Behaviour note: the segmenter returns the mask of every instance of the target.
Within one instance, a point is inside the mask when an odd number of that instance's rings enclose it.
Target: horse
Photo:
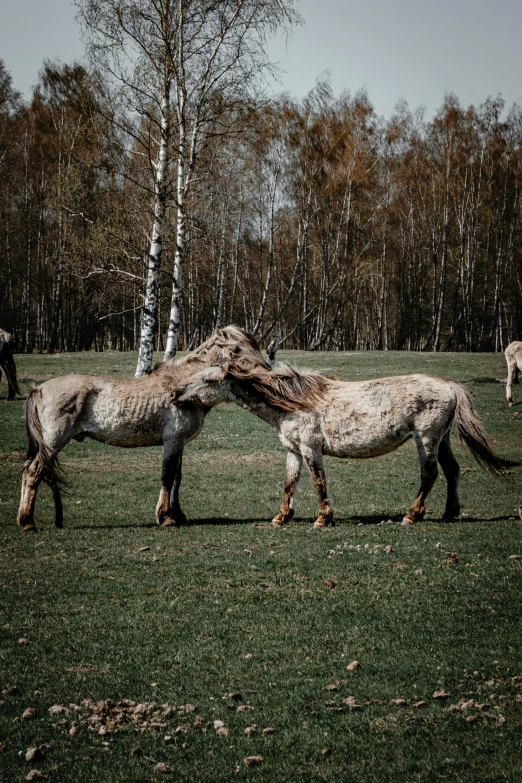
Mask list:
[[[238,358],[205,369],[175,390],[173,398],[176,405],[190,404],[207,408],[223,402],[233,402],[247,409],[274,427],[287,451],[284,496],[280,511],[273,520],[274,527],[282,527],[294,516],[294,498],[304,459],[318,497],[319,513],[313,527],[320,528],[334,524],[322,455],[344,458],[368,459],[392,452],[413,437],[417,446],[421,477],[420,489],[409,512],[403,517],[403,524],[409,525],[425,517],[427,498],[437,477],[439,462],[447,482],[447,498],[443,521],[452,522],[460,514],[459,483],[459,466],[451,448],[450,437],[453,420],[455,419],[460,437],[480,464],[495,474],[502,474],[509,463],[494,455],[479,421],[468,391],[458,383],[420,374],[391,377],[359,382],[343,382],[332,376],[282,366],[270,372],[260,365],[248,366]]]
[[[20,390],[17,379],[16,368],[11,347],[12,339],[12,335],[0,328],[0,367],[4,370],[8,386],[8,395],[7,400],[15,400],[16,394],[20,395]],[[0,368],[0,382],[2,374]]]
[[[508,375],[506,389],[506,396],[508,404],[511,406],[513,405],[512,390],[512,384],[520,384],[519,377],[519,371],[522,370],[522,342],[518,341],[511,342],[505,350],[505,354],[508,370]]]
[[[22,477],[21,499],[17,519],[18,524],[24,531],[35,530],[34,509],[38,486],[42,481],[51,487],[54,497],[56,527],[63,527],[63,510],[59,486],[63,480],[57,459],[59,453],[71,439],[80,441],[89,438],[112,445],[129,448],[164,444],[160,494],[155,513],[158,524],[165,527],[187,523],[179,503],[183,447],[199,434],[209,409],[184,407],[179,408],[171,402],[172,390],[204,367],[230,356],[241,356],[246,363],[253,360],[265,367],[269,366],[262,358],[257,340],[239,327],[229,326],[217,330],[214,335],[185,357],[159,363],[150,374],[130,379],[121,379],[92,375],[65,375],[48,380],[31,391],[26,402],[26,422],[29,444]]]

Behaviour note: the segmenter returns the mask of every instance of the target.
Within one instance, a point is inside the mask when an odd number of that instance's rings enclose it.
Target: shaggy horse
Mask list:
[[[519,371],[522,370],[522,342],[518,341],[514,341],[505,348],[505,354],[508,370],[508,375],[506,389],[506,395],[507,401],[510,406],[513,405],[512,390],[512,384],[520,384],[519,377]]]
[[[16,395],[20,393],[16,373],[16,368],[11,349],[12,335],[1,329],[0,330],[0,367],[4,370],[8,386],[8,400],[14,400]],[[0,369],[0,381],[2,374]]]
[[[507,464],[492,452],[476,414],[468,391],[458,383],[426,375],[407,375],[360,382],[342,382],[333,377],[284,367],[268,372],[261,366],[252,367],[236,359],[218,366],[205,369],[176,390],[173,398],[177,405],[186,403],[207,408],[226,401],[235,402],[275,427],[287,452],[285,491],[280,511],[273,521],[275,526],[282,526],[293,517],[295,493],[304,458],[319,500],[319,515],[313,526],[318,527],[334,524],[322,455],[363,459],[380,456],[393,451],[412,437],[416,442],[421,472],[421,485],[417,496],[402,524],[411,524],[423,518],[426,508],[426,500],[437,477],[439,463],[447,480],[447,500],[443,519],[450,522],[461,513],[458,490],[459,466],[450,446],[451,425],[455,418],[459,435],[481,465],[494,473],[501,473]]]
[[[120,447],[164,446],[160,496],[156,509],[156,521],[164,527],[187,522],[179,503],[183,446],[199,434],[209,409],[185,407],[181,409],[171,403],[172,392],[176,386],[211,364],[226,357],[241,356],[247,366],[250,361],[269,367],[262,359],[257,341],[242,329],[230,326],[220,330],[186,357],[161,363],[148,375],[131,379],[119,379],[90,375],[67,375],[51,379],[31,391],[26,403],[26,420],[29,444],[26,462],[23,469],[21,499],[17,520],[23,530],[34,530],[34,508],[38,486],[43,481],[52,488],[55,504],[55,525],[60,528],[63,523],[63,512],[59,486],[60,478],[57,463],[57,455],[71,439],[83,441],[86,437]]]

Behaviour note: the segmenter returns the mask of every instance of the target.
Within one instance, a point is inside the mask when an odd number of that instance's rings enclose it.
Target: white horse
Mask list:
[[[302,372],[284,366],[270,372],[260,365],[253,367],[235,359],[203,370],[177,389],[173,399],[177,405],[185,403],[206,408],[228,401],[246,408],[276,429],[287,452],[284,498],[279,512],[272,522],[281,527],[294,515],[294,497],[304,458],[319,500],[319,515],[314,524],[316,528],[334,524],[323,463],[323,455],[363,459],[380,456],[393,451],[412,437],[416,442],[421,472],[421,485],[417,496],[402,524],[411,524],[423,518],[426,508],[426,499],[437,477],[439,463],[447,480],[447,500],[443,519],[450,522],[461,513],[458,490],[459,466],[450,446],[451,427],[455,418],[459,434],[480,464],[494,473],[502,473],[506,463],[492,452],[476,414],[468,391],[458,383],[426,375],[409,375],[358,382],[344,382],[318,373]]]
[[[505,354],[508,370],[508,375],[506,389],[506,395],[507,401],[510,406],[513,405],[512,390],[512,384],[520,384],[519,377],[519,371],[522,370],[522,342],[518,341],[514,341],[505,348]]]

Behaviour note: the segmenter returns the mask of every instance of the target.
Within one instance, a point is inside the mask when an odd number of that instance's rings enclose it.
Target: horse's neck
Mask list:
[[[189,355],[180,359],[171,359],[164,363],[164,373],[177,385],[183,384],[193,375],[207,367],[210,361],[204,361],[203,357],[196,359],[193,355]]]
[[[280,410],[264,402],[249,395],[238,382],[232,381],[228,387],[229,402],[233,402],[246,409],[269,424],[276,429],[279,430],[282,419],[287,415],[285,411]]]

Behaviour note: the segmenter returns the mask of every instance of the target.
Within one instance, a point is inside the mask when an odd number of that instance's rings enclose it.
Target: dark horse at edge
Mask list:
[[[21,394],[17,379],[16,368],[11,347],[12,339],[12,335],[0,328],[0,367],[4,370],[8,386],[8,400],[14,400],[17,394]],[[0,382],[2,374],[0,369]]]

